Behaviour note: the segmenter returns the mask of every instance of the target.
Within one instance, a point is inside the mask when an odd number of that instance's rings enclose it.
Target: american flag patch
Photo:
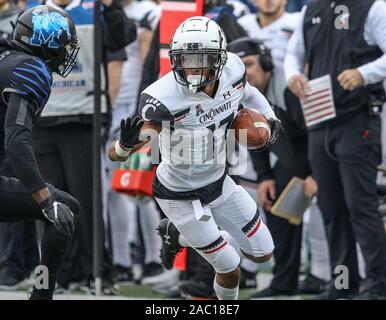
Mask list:
[[[308,82],[309,87],[309,91],[306,92],[306,98],[301,101],[303,113],[307,127],[310,127],[328,120],[332,119],[336,117],[336,112],[332,90],[331,78],[330,75],[328,75],[315,79]]]

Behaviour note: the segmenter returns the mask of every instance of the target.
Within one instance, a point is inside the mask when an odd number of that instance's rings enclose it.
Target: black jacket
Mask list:
[[[258,182],[271,179],[274,179],[273,168],[271,168],[269,158],[269,152],[272,151],[278,158],[278,162],[284,167],[303,176],[307,176],[311,174],[311,170],[308,158],[308,134],[300,104],[298,98],[287,88],[285,92],[285,100],[288,110],[283,109],[278,107],[274,107],[275,114],[281,121],[284,129],[282,133],[275,144],[271,146],[270,150],[266,150],[262,152],[250,152],[252,159],[254,168],[258,174]]]
[[[109,7],[104,6],[103,15],[104,19],[104,23],[102,24],[103,42],[104,47],[109,51],[113,52],[123,48],[129,44],[136,40],[137,35],[136,30],[136,26],[133,21],[127,18],[126,14],[123,10],[121,2],[117,0],[114,0],[111,6]]]

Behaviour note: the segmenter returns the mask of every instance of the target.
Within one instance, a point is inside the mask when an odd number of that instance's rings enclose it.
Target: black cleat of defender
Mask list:
[[[179,232],[173,224],[166,218],[161,220],[157,229],[160,236],[162,240],[162,247],[160,257],[163,265],[165,269],[169,270],[173,268],[174,261],[176,254],[184,248],[179,244],[178,238],[179,236]]]

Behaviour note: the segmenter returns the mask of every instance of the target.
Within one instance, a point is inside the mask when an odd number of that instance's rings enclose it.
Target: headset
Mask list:
[[[234,53],[240,57],[244,57],[250,55],[259,55],[259,62],[263,70],[267,72],[271,72],[274,68],[273,60],[270,49],[260,40],[247,37],[243,37],[233,41],[229,43],[227,47],[227,51]]]

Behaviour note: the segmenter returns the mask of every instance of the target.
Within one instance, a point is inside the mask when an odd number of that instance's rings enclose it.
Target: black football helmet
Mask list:
[[[24,12],[17,20],[14,26],[14,30],[12,42],[23,50],[44,60],[50,68],[52,72],[55,72],[65,78],[72,70],[76,63],[76,58],[80,48],[79,41],[77,38],[75,26],[71,17],[61,9],[57,9],[47,5],[39,5],[31,8]]]

